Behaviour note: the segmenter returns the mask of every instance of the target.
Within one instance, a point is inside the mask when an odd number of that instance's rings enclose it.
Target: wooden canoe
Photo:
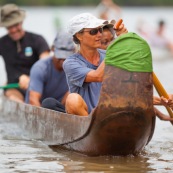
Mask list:
[[[152,74],[150,73],[129,72],[112,66],[107,65],[105,69],[105,73],[99,101],[98,105],[89,116],[83,117],[59,112],[12,101],[4,97],[5,96],[0,97],[0,106],[1,116],[8,121],[16,123],[22,128],[25,135],[32,139],[40,140],[44,142],[48,145],[61,147],[67,149],[73,150],[89,156],[110,155],[127,155],[131,154],[135,155],[139,153],[151,139],[154,132],[155,124],[155,117],[153,109],[153,95]]]

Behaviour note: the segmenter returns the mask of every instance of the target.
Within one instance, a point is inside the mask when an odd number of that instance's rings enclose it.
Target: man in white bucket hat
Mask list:
[[[43,37],[37,34],[31,33],[24,30],[22,26],[25,18],[25,11],[19,8],[17,5],[13,4],[9,4],[2,6],[0,9],[0,27],[5,27],[7,30],[8,34],[0,38],[0,55],[3,57],[5,64],[7,75],[7,83],[19,83],[20,87],[21,88],[14,88],[6,89],[4,93],[5,93],[5,95],[11,99],[24,102],[25,92],[28,86],[29,80],[29,75],[31,66],[40,58],[48,56],[49,52],[49,47],[47,43]]]

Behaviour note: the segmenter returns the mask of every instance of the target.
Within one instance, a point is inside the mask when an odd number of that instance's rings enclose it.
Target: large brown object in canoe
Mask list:
[[[87,117],[82,117],[53,111],[25,104],[17,103],[9,100],[3,97],[0,97],[1,104],[1,113],[10,121],[16,122],[31,139],[37,139],[41,140],[49,145],[59,146],[68,149],[76,151],[90,156],[107,155],[121,155],[138,154],[151,139],[154,131],[155,123],[155,119],[152,100],[153,94],[152,77],[152,73],[148,73],[130,72],[107,65],[105,70],[105,74],[99,102],[95,110]]]
[[[155,118],[153,110],[152,96],[153,92],[152,81],[152,73],[142,73],[130,72],[116,68],[111,66],[107,66],[106,70],[100,98],[99,103],[93,114],[93,121],[88,131],[83,138],[72,143],[65,145],[65,147],[84,153],[88,155],[122,155],[135,154],[139,153],[150,140],[153,134],[155,125]]]

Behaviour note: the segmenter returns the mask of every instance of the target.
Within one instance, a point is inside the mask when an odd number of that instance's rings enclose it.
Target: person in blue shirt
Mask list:
[[[101,42],[103,27],[103,20],[97,18],[89,13],[83,13],[74,17],[69,21],[68,26],[68,31],[73,37],[73,41],[81,47],[78,52],[70,56],[64,61],[63,66],[66,75],[70,93],[67,97],[66,102],[66,112],[70,114],[74,114],[82,116],[88,115],[97,105],[100,94],[100,91],[103,78],[105,63],[104,65],[105,50],[97,49],[101,46]],[[116,35],[120,35],[128,32],[122,23],[116,31]]]
[[[42,101],[47,98],[53,98],[58,101],[62,103],[64,106],[65,102],[65,99],[68,94],[68,87],[65,74],[63,70],[62,65],[65,59],[70,55],[74,53],[75,47],[75,46],[72,39],[68,34],[64,32],[61,32],[57,34],[57,35],[53,45],[54,49],[54,55],[48,58],[44,59],[42,59],[36,62],[31,69],[30,76],[30,81],[25,100],[25,102],[36,106],[41,106]]]

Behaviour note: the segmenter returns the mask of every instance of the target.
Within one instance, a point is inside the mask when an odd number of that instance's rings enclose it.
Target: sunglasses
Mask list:
[[[99,28],[95,28],[89,31],[82,31],[85,32],[89,32],[90,35],[95,35],[99,32],[102,33],[103,32],[103,28],[101,27]]]

